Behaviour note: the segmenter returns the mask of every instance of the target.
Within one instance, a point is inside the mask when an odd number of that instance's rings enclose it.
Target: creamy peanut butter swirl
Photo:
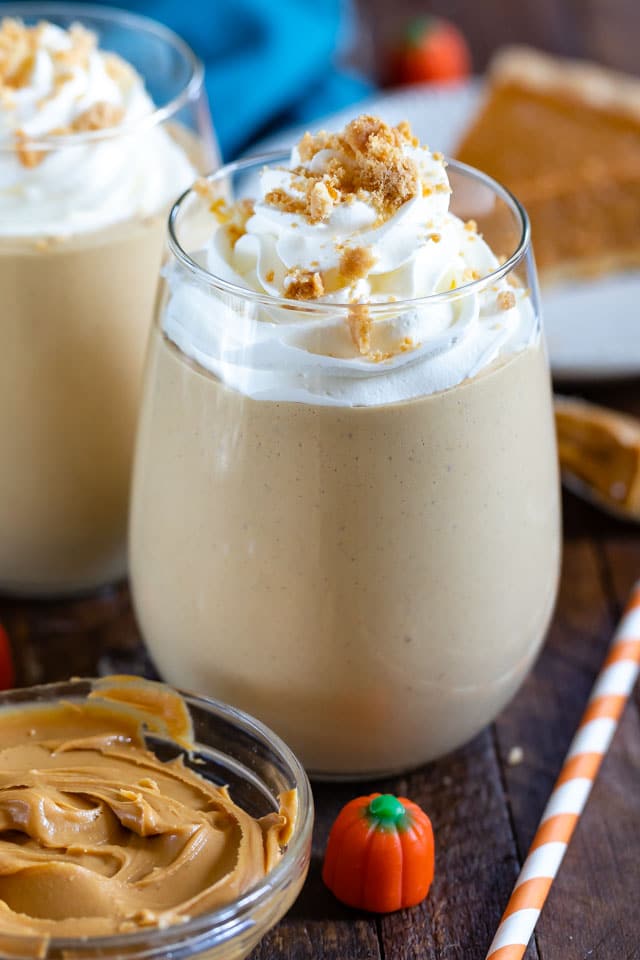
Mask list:
[[[114,677],[100,683],[86,702],[61,702],[53,706],[13,708],[0,715],[0,933],[56,937],[109,935],[151,926],[165,927],[231,902],[267,874],[277,861],[291,834],[295,817],[295,791],[281,797],[281,811],[256,820],[234,803],[225,787],[217,787],[185,766],[181,757],[164,762],[143,746],[142,726],[170,734],[174,740],[188,745],[191,737],[188,715],[181,697],[161,685]]]

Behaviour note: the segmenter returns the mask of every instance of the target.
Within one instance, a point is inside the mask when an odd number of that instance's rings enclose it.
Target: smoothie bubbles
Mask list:
[[[170,219],[171,261],[150,348],[135,458],[130,554],[135,606],[147,643],[162,674],[173,683],[212,694],[253,712],[281,734],[315,775],[331,777],[378,775],[415,766],[463,743],[492,718],[515,692],[541,645],[554,602],[559,560],[559,500],[551,395],[526,218],[516,201],[495,182],[419,144],[405,123],[394,128],[364,115],[337,134],[306,135],[289,155],[233,164],[198,184],[175,206]]]
[[[214,162],[213,142],[204,107],[201,66],[186,45],[168,30],[148,20],[108,8],[21,3],[11,6],[12,16],[0,19],[0,280],[2,348],[0,355],[0,440],[4,466],[0,476],[0,589],[14,593],[61,594],[90,589],[123,577],[126,571],[126,530],[131,462],[144,356],[165,242],[167,212],[176,195]]]

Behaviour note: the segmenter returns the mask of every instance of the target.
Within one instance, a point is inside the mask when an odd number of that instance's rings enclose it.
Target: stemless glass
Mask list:
[[[126,529],[131,461],[144,358],[165,244],[166,216],[171,204],[199,172],[215,167],[217,155],[203,84],[203,66],[180,37],[149,19],[109,8],[60,3],[0,3],[0,20],[13,17],[29,26],[45,20],[64,29],[76,23],[96,34],[101,49],[121,55],[141,76],[156,108],[133,123],[65,135],[53,133],[18,141],[11,136],[0,137],[0,326],[0,444],[4,463],[0,478],[0,591],[48,596],[90,589],[123,577],[126,571]],[[131,196],[122,194],[122,174],[148,156],[148,169],[136,174],[134,206],[145,196],[144,214],[132,210]],[[100,211],[97,222],[86,191],[99,197]]]
[[[152,335],[135,455],[130,534],[130,564],[135,608],[147,645],[162,675],[174,683],[208,692],[256,714],[289,742],[313,775],[326,778],[378,776],[410,768],[453,749],[478,732],[511,699],[541,646],[555,600],[560,554],[559,488],[550,384],[526,214],[510,194],[483,174],[451,161],[452,211],[465,219],[473,217],[502,264],[492,273],[451,291],[411,301],[369,305],[374,340],[390,318],[413,310],[434,332],[414,354],[407,353],[399,375],[425,381],[408,400],[385,402],[385,362],[362,365],[349,402],[344,401],[339,359],[314,356],[315,332],[324,324],[352,320],[352,306],[274,299],[208,273],[196,251],[203,246],[198,197],[188,191],[171,211],[170,224],[171,269]],[[519,339],[496,358],[480,356],[451,387],[446,374],[473,342],[480,303],[510,305],[519,289]],[[252,195],[257,169],[278,156],[228,165],[211,178],[212,188],[229,199]],[[267,349],[279,324],[290,324],[286,352]],[[360,387],[375,400],[357,401]]]

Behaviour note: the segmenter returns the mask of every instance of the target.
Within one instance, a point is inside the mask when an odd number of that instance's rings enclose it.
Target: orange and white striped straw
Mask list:
[[[612,641],[609,652],[598,676],[579,727],[574,737],[505,911],[485,960],[522,960],[540,914],[616,729],[627,700],[633,689],[640,670],[640,580],[634,588],[622,619]]]

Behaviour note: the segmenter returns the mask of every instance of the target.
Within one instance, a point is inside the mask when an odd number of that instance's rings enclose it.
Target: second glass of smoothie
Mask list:
[[[160,670],[172,683],[210,693],[258,715],[290,743],[314,776],[365,777],[401,771],[445,753],[476,734],[513,696],[540,648],[554,604],[560,555],[558,481],[550,386],[526,216],[511,195],[483,175],[422,148],[403,124],[396,129],[364,116],[340,134],[304,138],[292,155],[228,166],[181,200],[171,216],[172,265],[151,343],[136,450],[129,555],[135,606],[146,641]],[[202,207],[210,212],[209,240],[202,245]]]
[[[44,595],[76,593],[122,578],[126,572],[126,529],[135,424],[142,380],[143,362],[157,289],[158,274],[165,251],[166,217],[170,206],[201,170],[213,168],[216,155],[204,91],[202,65],[179,38],[155,22],[120,11],[78,5],[18,3],[0,6],[0,134],[0,444],[4,464],[0,476],[0,591]]]

